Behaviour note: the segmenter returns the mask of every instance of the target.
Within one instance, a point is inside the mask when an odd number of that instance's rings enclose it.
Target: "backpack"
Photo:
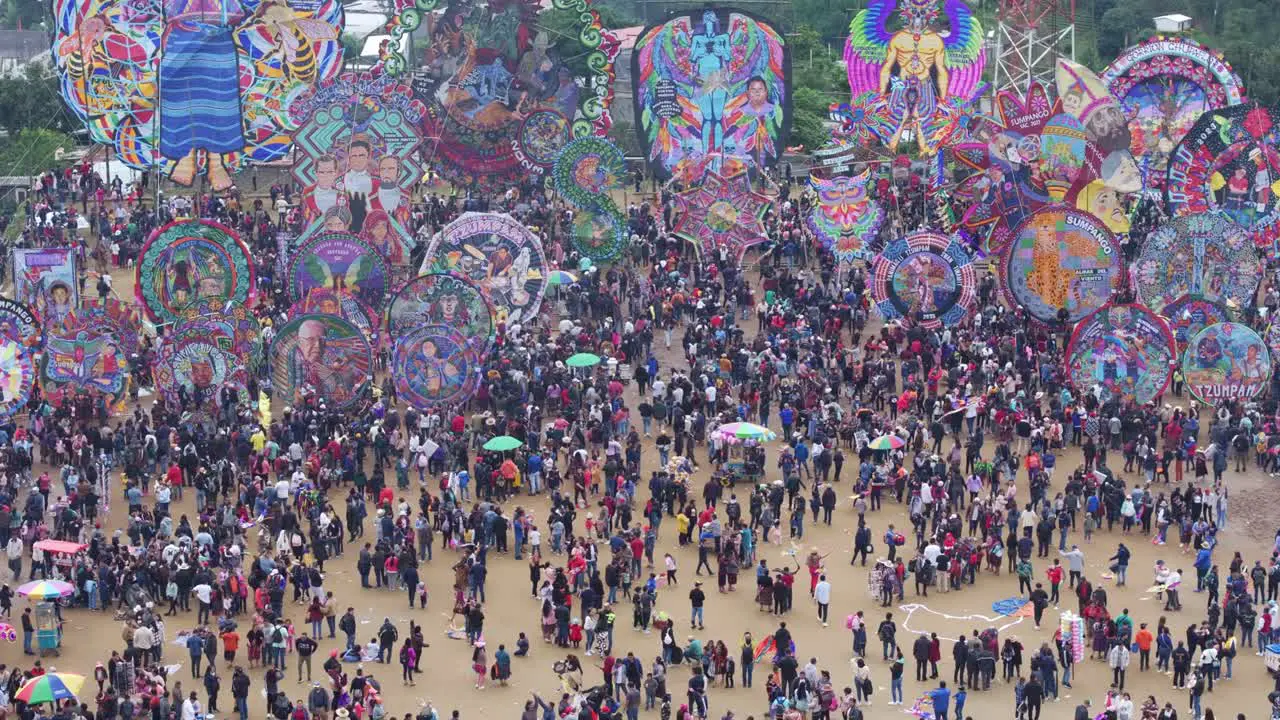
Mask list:
[[[283,630],[279,626],[273,630],[272,639],[272,643],[280,643],[284,641],[284,634]]]

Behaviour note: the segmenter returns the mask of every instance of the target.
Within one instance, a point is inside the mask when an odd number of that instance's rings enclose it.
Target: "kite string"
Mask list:
[[[914,629],[910,626],[911,616],[918,612],[922,612],[937,616],[949,621],[979,620],[989,624],[994,624],[1003,617],[1008,616],[989,617],[978,614],[960,615],[962,616],[951,615],[934,610],[922,603],[899,605],[898,609],[906,613],[903,621],[902,628],[910,632],[921,635],[929,635],[930,631]],[[996,627],[997,631],[1002,632],[1009,628],[1020,624],[1025,618],[1018,617],[1010,622]]]

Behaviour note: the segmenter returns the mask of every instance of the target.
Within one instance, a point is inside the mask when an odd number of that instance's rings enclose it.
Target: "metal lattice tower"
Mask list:
[[[1056,60],[1062,58],[1074,60],[1075,40],[1075,0],[1000,0],[994,41],[996,62],[993,86],[995,90],[1016,89],[1024,92],[1032,81],[1037,81],[1049,87],[1053,85]]]

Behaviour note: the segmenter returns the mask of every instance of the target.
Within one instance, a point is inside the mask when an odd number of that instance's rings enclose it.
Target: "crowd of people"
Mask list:
[[[506,684],[531,652],[552,646],[560,685],[525,702],[522,720],[659,712],[663,720],[734,716],[716,698],[719,689],[760,686],[755,712],[784,720],[868,717],[882,679],[890,684],[888,703],[959,720],[987,693],[1007,691],[1017,716],[1037,720],[1086,663],[1106,663],[1112,685],[1083,693],[1074,717],[1116,720],[1208,717],[1214,685],[1232,680],[1236,658],[1258,653],[1279,633],[1280,545],[1223,555],[1232,473],[1275,470],[1280,423],[1276,401],[1198,407],[1174,390],[1148,407],[1123,406],[1062,382],[1062,328],[1041,328],[998,302],[994,278],[981,281],[977,311],[963,324],[931,330],[879,322],[868,301],[866,268],[842,268],[808,236],[803,219],[809,200],[784,173],[769,221],[770,239],[740,268],[728,254],[703,258],[672,234],[671,189],[628,208],[631,243],[620,263],[584,273],[537,323],[504,327],[477,395],[463,407],[403,408],[385,374],[354,412],[334,413],[321,397],[279,398],[269,421],[227,392],[214,421],[193,421],[196,398],[166,397],[110,417],[105,402],[50,403],[40,395],[3,429],[0,534],[14,578],[60,575],[76,586],[64,613],[112,612],[124,644],[103,657],[81,697],[61,708],[18,701],[17,685],[47,670],[38,660],[4,672],[0,703],[21,717],[194,719],[211,712],[296,720],[438,716],[433,707],[405,707],[381,664],[399,664],[402,686],[415,686],[427,663],[465,663],[478,690]],[[80,243],[101,274],[128,264],[151,229],[193,211],[240,230],[259,258],[260,318],[278,326],[291,305],[275,261],[292,212],[286,187],[247,205],[240,197],[113,202],[86,188],[89,236],[35,222],[25,243]],[[1042,641],[1027,642],[987,621],[925,633],[907,625],[899,605],[936,594],[989,592],[1023,598]],[[465,209],[508,211],[538,232],[556,265],[578,261],[567,239],[571,213],[562,202],[511,193],[487,202],[428,195],[415,212],[415,233],[426,239]],[[418,621],[358,619],[358,596],[386,589],[418,609],[433,601],[452,608],[444,643]],[[874,190],[893,210],[886,235],[928,223],[935,213],[917,179],[889,180]],[[487,614],[490,577],[527,565],[532,612],[519,620]],[[852,635],[848,653],[798,643],[792,629],[807,613]],[[75,227],[72,172],[52,174],[29,216],[56,209]],[[730,632],[708,616],[725,602],[760,608],[755,632]],[[759,423],[778,435],[744,448],[715,430],[738,420]],[[1160,606],[1132,612],[1114,597],[1131,582],[1158,588]],[[1133,693],[1132,655],[1148,673],[1154,649],[1156,670],[1173,676],[1158,693]],[[46,537],[84,542],[88,548],[62,566],[32,546]],[[1084,658],[1060,629],[1050,608],[1066,607],[1084,620]],[[1150,575],[1131,564],[1137,542],[1160,548]],[[594,352],[606,360],[586,373],[565,363],[576,352]],[[521,440],[516,451],[489,452],[483,444],[501,434]],[[353,569],[360,586],[335,590],[335,567]],[[1256,699],[1259,710],[1280,718],[1279,690]],[[833,563],[847,549],[866,590]],[[136,370],[144,378],[158,338],[147,337]],[[923,692],[903,694],[908,654]],[[451,584],[429,584],[430,567],[447,563]],[[1182,604],[1192,575],[1206,602]],[[844,547],[831,546],[829,527],[848,528]],[[30,620],[23,620],[24,651],[32,655]],[[1261,305],[1274,311],[1280,297],[1268,289]],[[900,447],[873,449],[873,441],[892,437]],[[271,390],[264,376],[249,391]],[[694,572],[679,566],[696,552]]]

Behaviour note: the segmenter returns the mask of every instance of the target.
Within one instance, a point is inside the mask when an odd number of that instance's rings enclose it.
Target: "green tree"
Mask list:
[[[74,118],[66,107],[59,93],[58,79],[49,68],[40,63],[28,64],[23,73],[0,77],[0,96],[5,100],[0,105],[0,126],[12,137],[25,128],[49,129],[60,132],[69,132],[80,127],[79,121]]]
[[[67,152],[76,148],[76,140],[69,135],[49,129],[26,128],[7,138],[0,147],[0,175],[9,176],[22,176],[38,174],[55,165],[60,150]]]
[[[0,10],[0,27],[7,29],[17,29],[36,30],[41,28],[41,24],[48,16],[48,11],[38,0],[3,0],[3,4]]]

